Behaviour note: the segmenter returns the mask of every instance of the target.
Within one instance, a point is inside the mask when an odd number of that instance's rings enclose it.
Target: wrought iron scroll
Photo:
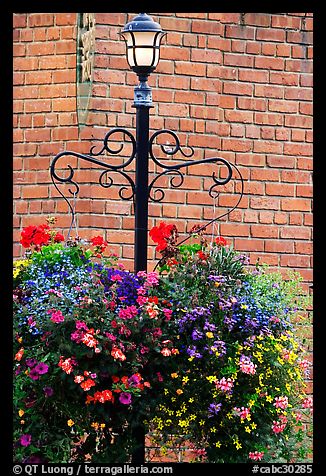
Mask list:
[[[226,159],[218,157],[207,158],[198,160],[184,161],[178,164],[167,165],[157,158],[153,150],[154,141],[159,135],[164,134],[170,135],[173,139],[173,144],[165,145],[160,145],[162,152],[168,155],[174,155],[179,151],[184,157],[191,158],[194,154],[194,150],[191,146],[186,147],[191,151],[187,153],[183,150],[180,144],[180,140],[174,132],[168,129],[162,129],[154,133],[149,140],[149,154],[154,163],[164,170],[156,176],[149,185],[149,198],[154,201],[159,202],[164,198],[165,194],[163,188],[158,188],[154,190],[154,185],[160,177],[167,175],[174,175],[170,181],[171,187],[176,188],[181,187],[184,182],[184,176],[181,170],[194,165],[207,164],[208,163],[225,166],[227,171],[225,178],[220,178],[216,176],[215,171],[213,171],[212,176],[213,183],[208,192],[209,196],[215,199],[218,197],[220,192],[216,189],[220,186],[225,185],[233,178],[233,170],[235,170],[239,176],[241,185],[238,199],[234,206],[224,213],[210,220],[201,227],[196,229],[196,233],[202,231],[218,220],[230,214],[233,210],[237,208],[243,196],[244,188],[244,181],[241,173],[236,165],[229,163]],[[187,237],[178,243],[178,245],[188,240],[194,233],[190,233]]]
[[[79,193],[80,187],[74,179],[75,171],[69,163],[65,168],[69,170],[68,176],[59,175],[57,169],[60,158],[69,156],[81,159],[99,166],[105,169],[101,174],[99,178],[99,184],[105,188],[109,188],[114,184],[114,180],[107,174],[114,173],[118,173],[127,180],[130,187],[130,194],[125,193],[129,187],[124,185],[120,188],[119,193],[120,198],[124,200],[129,200],[134,198],[135,194],[135,184],[131,177],[121,170],[130,165],[136,155],[136,141],[132,133],[123,128],[112,128],[106,135],[103,141],[103,145],[99,151],[95,152],[96,146],[91,147],[89,154],[84,154],[71,151],[63,151],[56,155],[51,164],[50,169],[51,179],[56,189],[66,202],[72,215],[71,227],[75,219],[75,212],[69,200],[60,189],[55,181],[64,184],[69,184],[68,192],[75,198]],[[121,143],[118,148],[110,148],[109,141],[113,134],[121,133],[129,138],[132,146],[131,152],[126,161],[119,165],[112,165],[96,158],[105,153],[116,155],[122,152],[126,142]]]

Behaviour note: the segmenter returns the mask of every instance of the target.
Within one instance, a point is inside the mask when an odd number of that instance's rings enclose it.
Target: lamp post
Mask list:
[[[75,169],[70,165],[64,166],[69,169],[68,176],[59,175],[59,158],[70,156],[78,158],[99,166],[104,169],[99,178],[99,184],[106,189],[114,184],[110,174],[117,173],[128,181],[127,185],[120,188],[119,195],[122,200],[134,199],[135,209],[135,229],[134,268],[135,272],[147,270],[148,222],[148,201],[161,202],[165,196],[164,189],[156,188],[156,182],[163,176],[170,176],[170,186],[174,188],[181,187],[184,182],[184,177],[182,170],[194,165],[205,164],[209,163],[224,166],[226,170],[225,178],[220,178],[213,172],[212,177],[213,183],[208,192],[211,197],[215,199],[218,194],[217,187],[227,184],[231,180],[234,168],[240,177],[241,185],[237,202],[231,209],[219,216],[212,219],[195,231],[197,233],[224,216],[229,215],[240,203],[243,193],[244,184],[240,171],[234,164],[230,164],[226,159],[219,157],[206,158],[201,160],[185,160],[178,164],[168,165],[160,161],[154,152],[155,139],[164,133],[172,137],[172,146],[160,145],[161,151],[170,156],[179,152],[188,159],[194,154],[193,148],[188,146],[189,152],[185,152],[181,146],[177,134],[169,129],[160,129],[149,136],[149,110],[153,107],[151,90],[147,83],[148,76],[153,72],[158,64],[161,40],[165,34],[158,23],[154,22],[151,17],[144,13],[140,13],[131,22],[127,23],[120,34],[126,43],[126,55],[129,66],[138,75],[139,83],[134,90],[134,106],[136,110],[136,137],[129,131],[120,127],[111,129],[104,138],[102,148],[96,153],[93,146],[88,154],[83,154],[71,151],[63,151],[55,156],[50,167],[50,176],[55,187],[67,203],[72,215],[71,227],[75,219],[75,210],[68,199],[58,186],[57,182],[69,185],[68,192],[75,200],[79,190],[79,185],[74,179]],[[103,153],[118,154],[122,151],[124,143],[117,150],[110,147],[109,140],[116,134],[123,134],[131,144],[132,150],[127,160],[120,165],[113,165],[98,159]],[[134,428],[133,433],[137,446],[132,456],[132,462],[136,464],[144,463],[145,457],[145,426],[141,424]],[[149,184],[149,158],[162,170]],[[132,163],[135,158],[135,181],[123,170]],[[191,232],[186,238],[182,240],[179,245],[191,237]]]

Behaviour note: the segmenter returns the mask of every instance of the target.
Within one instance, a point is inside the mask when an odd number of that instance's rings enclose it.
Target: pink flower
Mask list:
[[[82,321],[78,321],[75,323],[76,329],[81,330],[89,331],[88,327],[85,322]]]
[[[31,443],[32,438],[30,434],[25,434],[21,435],[20,439],[20,443],[21,445],[26,447],[30,445]]]
[[[272,429],[275,434],[283,432],[286,426],[287,422],[287,417],[284,415],[280,415],[279,418],[279,420],[275,421],[273,421]]]
[[[64,317],[61,311],[59,310],[57,311],[53,310],[49,310],[47,312],[52,315],[51,316],[50,320],[55,323],[60,323],[64,322]]]
[[[312,397],[307,397],[303,400],[302,405],[302,407],[306,409],[314,407],[313,406],[313,401]]]
[[[155,272],[151,272],[147,273],[147,275],[146,280],[144,286],[147,289],[158,284],[159,283],[158,274]]]
[[[116,336],[113,335],[113,334],[106,332],[105,333],[106,337],[112,341],[115,341],[116,340]]]
[[[131,319],[136,316],[137,316],[138,312],[138,310],[136,306],[132,305],[125,308],[120,309],[119,313],[119,317],[122,319]]]
[[[245,407],[238,408],[240,407],[235,407],[234,410],[238,416],[240,416],[241,419],[246,419],[249,415],[250,417],[250,409]]]
[[[233,387],[233,380],[230,378],[226,379],[224,376],[222,379],[216,381],[216,388],[219,389],[224,392],[227,393],[231,392]]]
[[[167,320],[167,321],[171,319],[172,315],[172,310],[170,309],[165,308],[162,310],[166,320]]]
[[[284,396],[280,396],[282,397],[275,397],[275,403],[273,405],[277,408],[286,409],[288,405],[288,397]]]
[[[139,295],[136,300],[139,305],[140,306],[146,304],[148,300],[148,297],[143,296]]]
[[[253,363],[249,357],[242,355],[239,363],[240,369],[243,373],[253,375],[256,373],[256,368],[257,366]]]
[[[115,282],[118,281],[120,281],[118,282],[122,281],[122,277],[118,274],[113,275],[111,276],[111,280]]]
[[[255,461],[261,461],[262,457],[263,459],[264,453],[265,452],[260,452],[257,451],[253,452],[249,452],[249,458]]]

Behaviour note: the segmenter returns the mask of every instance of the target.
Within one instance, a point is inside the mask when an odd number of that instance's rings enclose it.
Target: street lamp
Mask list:
[[[138,75],[139,83],[134,90],[134,106],[136,110],[136,137],[127,129],[119,127],[111,129],[104,138],[102,148],[96,153],[93,146],[88,155],[70,151],[62,151],[54,157],[50,167],[50,173],[53,184],[60,194],[66,201],[72,214],[72,225],[75,219],[75,211],[69,200],[60,189],[56,182],[64,183],[69,185],[68,191],[76,200],[79,190],[79,186],[74,179],[75,169],[70,165],[66,165],[69,171],[67,176],[60,175],[57,170],[59,158],[66,156],[72,156],[100,166],[103,170],[99,178],[99,184],[105,188],[111,187],[114,182],[109,174],[117,173],[128,182],[127,186],[122,186],[119,191],[119,195],[122,200],[134,199],[135,213],[135,228],[134,271],[147,270],[148,224],[148,201],[161,202],[165,195],[163,188],[157,188],[156,182],[163,176],[170,176],[170,187],[175,188],[181,187],[184,182],[184,174],[180,171],[194,165],[211,163],[224,166],[226,170],[225,177],[221,178],[213,172],[212,177],[213,183],[208,192],[213,199],[218,195],[217,188],[228,183],[231,179],[235,168],[240,178],[241,184],[238,201],[231,209],[219,216],[212,219],[202,226],[196,229],[196,233],[207,228],[211,224],[221,218],[230,214],[239,204],[243,195],[244,182],[241,174],[236,165],[229,163],[226,159],[218,157],[207,158],[200,160],[186,160],[176,164],[165,164],[156,155],[154,149],[154,141],[162,134],[169,135],[172,139],[172,145],[160,145],[161,151],[170,157],[178,152],[188,159],[194,155],[193,147],[188,146],[189,152],[185,152],[181,146],[177,134],[169,129],[163,129],[156,131],[149,137],[149,109],[153,107],[151,90],[147,83],[148,77],[158,64],[161,40],[165,34],[158,23],[154,22],[151,17],[144,13],[140,13],[130,22],[126,24],[121,34],[126,44],[126,55],[130,68]],[[131,145],[131,152],[128,158],[120,165],[113,165],[98,159],[103,153],[118,154],[124,149],[124,142],[116,149],[112,148],[109,143],[113,135],[122,133]],[[145,458],[144,433],[144,425],[137,426],[133,433],[138,443],[138,447],[133,454],[133,463],[143,463]],[[149,184],[149,158],[162,170]],[[124,170],[135,159],[135,182]],[[179,245],[191,237],[191,232],[188,237],[178,243]]]

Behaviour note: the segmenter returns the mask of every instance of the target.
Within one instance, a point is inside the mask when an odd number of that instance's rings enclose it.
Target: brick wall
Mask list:
[[[269,14],[265,13],[151,13],[168,34],[161,48],[161,59],[157,69],[150,77],[154,106],[151,110],[150,126],[152,131],[166,127],[179,133],[181,145],[195,147],[194,159],[220,156],[237,165],[245,180],[245,195],[238,209],[233,212],[214,229],[214,233],[223,235],[240,251],[249,252],[254,263],[257,257],[274,267],[298,269],[306,281],[312,281],[312,13]],[[20,13],[13,16],[14,31],[14,256],[23,253],[18,242],[21,228],[32,223],[40,224],[49,213],[58,216],[58,228],[65,230],[70,222],[66,204],[53,187],[49,174],[49,163],[57,153],[66,149],[87,153],[92,145],[99,146],[106,132],[112,127],[123,126],[134,132],[135,110],[131,107],[136,75],[128,69],[123,42],[118,38],[118,32],[135,14],[109,13],[96,13],[96,49],[93,90],[87,125],[79,130],[76,113],[76,13]],[[79,234],[85,237],[105,233],[113,251],[119,254],[127,266],[132,268],[133,248],[133,226],[132,203],[119,199],[117,188],[104,189],[98,185],[99,170],[80,161],[76,178],[81,186],[76,206]],[[191,168],[182,188],[167,190],[164,203],[150,203],[150,228],[158,219],[175,223],[182,232],[235,204],[234,191],[239,191],[239,184],[230,183],[214,204],[207,191],[212,184],[211,174],[214,169],[207,166]],[[149,248],[149,259],[154,258],[154,246]]]

